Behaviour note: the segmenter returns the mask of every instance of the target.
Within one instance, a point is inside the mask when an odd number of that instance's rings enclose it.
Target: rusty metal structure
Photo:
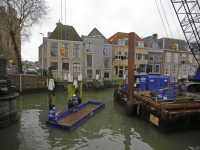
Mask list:
[[[191,129],[200,128],[200,101],[196,100],[192,97],[175,97],[173,101],[170,102],[166,101],[160,101],[156,102],[155,98],[150,96],[151,95],[145,95],[134,94],[133,107],[132,114],[130,115],[135,116],[136,116],[146,121],[146,122],[150,122],[152,125],[160,130],[165,133],[168,132],[183,130],[187,130]],[[117,102],[123,106],[127,109],[127,98],[128,94],[127,90],[120,88],[116,88],[114,92],[115,100]]]

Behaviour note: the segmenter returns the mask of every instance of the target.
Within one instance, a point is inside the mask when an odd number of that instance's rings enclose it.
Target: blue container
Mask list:
[[[141,91],[145,91],[146,89],[147,79],[147,75],[135,75],[135,81],[137,77],[138,79],[139,77],[139,88]]]
[[[170,76],[160,76],[159,79],[159,87],[160,89],[165,88],[167,88],[169,84],[170,80]]]
[[[148,91],[157,90],[159,85],[158,86],[159,82],[158,84],[159,76],[149,75],[148,78],[147,89]]]

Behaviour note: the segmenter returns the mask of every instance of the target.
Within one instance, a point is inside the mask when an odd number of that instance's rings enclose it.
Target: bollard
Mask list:
[[[79,71],[78,78],[78,91],[77,92],[78,104],[81,104],[82,102],[82,75]]]
[[[53,79],[49,79],[48,89],[49,103],[49,110],[52,110],[53,107],[55,107],[55,87],[54,80]]]
[[[68,99],[72,99],[73,97],[73,75],[71,72],[68,74],[67,87]],[[72,101],[68,101],[68,109],[74,108],[73,107],[73,102]]]

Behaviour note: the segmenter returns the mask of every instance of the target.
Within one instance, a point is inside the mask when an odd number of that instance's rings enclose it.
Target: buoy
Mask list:
[[[65,91],[64,94],[67,94],[67,91]]]

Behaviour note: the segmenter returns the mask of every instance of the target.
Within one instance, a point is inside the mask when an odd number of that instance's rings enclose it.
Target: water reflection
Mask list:
[[[48,101],[46,93],[40,94],[23,95],[19,97],[17,102],[18,116],[19,120],[16,124],[12,125],[0,131],[0,135],[4,138],[0,140],[1,149],[49,149],[92,150],[96,149],[123,150],[135,149],[140,150],[153,150],[151,149],[160,150],[165,150],[172,149],[176,150],[183,149],[187,150],[192,149],[200,149],[200,145],[199,141],[200,135],[200,130],[188,131],[175,133],[165,134],[158,131],[149,124],[136,117],[132,118],[126,116],[126,110],[117,103],[113,102],[113,89],[106,89],[108,90],[96,92],[92,91],[83,92],[83,102],[89,100],[104,101],[106,104],[104,108],[85,121],[69,132],[65,130],[46,125],[45,120],[47,119],[48,109]],[[56,106],[57,110],[67,110],[67,96],[60,93],[56,93]],[[12,142],[12,145],[7,143]]]

